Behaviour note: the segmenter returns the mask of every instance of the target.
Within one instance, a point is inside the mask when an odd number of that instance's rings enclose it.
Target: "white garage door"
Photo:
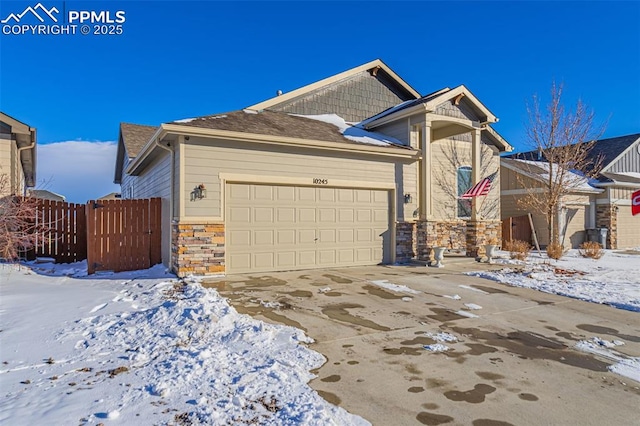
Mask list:
[[[618,247],[619,249],[640,247],[640,215],[632,216],[631,211],[631,206],[623,205],[619,207],[617,218],[617,225]]]
[[[226,273],[260,272],[376,264],[389,261],[390,234],[389,225],[389,192],[384,190],[279,186],[251,184],[228,184],[226,190]]]

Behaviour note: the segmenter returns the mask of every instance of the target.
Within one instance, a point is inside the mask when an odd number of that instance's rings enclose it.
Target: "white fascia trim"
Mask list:
[[[640,190],[640,183],[624,182],[617,181],[613,182],[609,182],[599,183],[593,184],[597,187],[600,188],[619,187],[635,189],[633,188],[639,188]]]
[[[369,70],[376,67],[380,67],[382,69],[416,98],[420,98],[420,94],[401,78],[379,59],[377,59],[362,65],[304,86],[278,96],[274,97],[253,105],[246,108],[252,110],[259,111],[290,100],[330,84],[349,77],[361,72]]]

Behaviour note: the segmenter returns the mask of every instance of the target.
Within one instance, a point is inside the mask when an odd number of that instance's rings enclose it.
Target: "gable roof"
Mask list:
[[[168,124],[236,132],[257,134],[300,139],[346,143],[360,143],[389,146],[405,149],[412,149],[398,141],[375,132],[371,132],[351,126],[335,114],[316,116],[303,116],[271,111],[256,112],[248,110],[243,110],[191,119],[179,120]],[[362,138],[349,137],[357,131]],[[369,137],[368,141],[362,139]]]
[[[430,112],[435,110],[438,105],[462,95],[469,99],[471,106],[485,118],[485,122],[490,123],[494,123],[498,121],[497,117],[472,94],[473,93],[462,84],[453,89],[446,87],[415,100],[405,102],[388,109],[361,122],[360,125],[366,128],[372,128],[389,121],[420,111]]]
[[[114,184],[120,184],[122,180],[122,174],[125,160],[137,157],[141,150],[147,143],[155,133],[158,128],[153,126],[125,123],[120,123],[120,128],[116,158],[116,164],[114,178]]]
[[[527,160],[502,157],[500,161],[500,165],[515,172],[528,177],[543,184],[549,181],[550,164],[547,162]],[[568,171],[564,177],[564,181],[572,191],[569,192],[580,193],[600,193],[604,190],[593,187],[590,183],[590,180],[578,173],[572,171]],[[556,176],[558,172],[558,166],[554,164],[551,166],[555,171]]]
[[[616,137],[597,140],[589,152],[589,158],[593,161],[598,161],[602,157],[602,169],[601,173],[605,171],[640,138],[640,133]],[[532,161],[547,162],[543,155],[542,158],[537,150],[532,150],[519,153],[511,154],[504,157]],[[601,182],[610,182],[610,179],[601,174],[596,178]]]
[[[248,107],[247,109],[258,111],[268,109],[321,89],[341,80],[346,79],[364,71],[370,71],[374,75],[384,77],[399,90],[405,93],[406,98],[419,98],[420,94],[383,62],[379,58],[375,60],[307,85],[289,92],[274,97]]]
[[[157,129],[157,127],[153,126],[125,123],[120,123],[120,138],[122,141],[129,157],[132,158],[136,157],[141,149],[149,140],[153,135]]]

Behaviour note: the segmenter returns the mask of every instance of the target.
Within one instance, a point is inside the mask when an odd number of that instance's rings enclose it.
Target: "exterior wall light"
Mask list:
[[[200,199],[206,198],[206,189],[204,185],[205,184],[201,184],[197,186],[196,186],[190,195],[192,196],[190,197],[191,201],[194,201]]]
[[[404,204],[408,204],[412,203],[413,199],[412,200],[412,195],[409,193],[405,194],[404,195]]]

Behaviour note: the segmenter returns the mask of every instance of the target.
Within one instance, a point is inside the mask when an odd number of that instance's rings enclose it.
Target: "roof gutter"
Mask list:
[[[29,145],[22,147],[18,147],[17,152],[16,159],[16,163],[21,160],[21,155],[22,151],[30,149],[35,149],[36,143],[36,129],[31,127],[29,128],[30,136],[31,141]],[[36,162],[36,156],[32,154],[32,179],[30,182],[25,180],[25,187],[23,193],[26,196],[27,187],[35,187]],[[17,163],[15,170],[18,170]],[[23,175],[24,173],[24,167],[23,169]]]
[[[341,152],[358,153],[398,158],[417,159],[420,155],[419,151],[411,149],[403,149],[354,143],[344,143],[316,140],[287,137],[230,131],[203,128],[171,124],[162,124],[150,140],[141,151],[134,161],[128,166],[126,173],[131,174],[136,173],[144,159],[152,152],[155,146],[154,139],[160,139],[169,134],[199,137],[210,137],[232,141],[255,143],[270,145],[282,145]]]

